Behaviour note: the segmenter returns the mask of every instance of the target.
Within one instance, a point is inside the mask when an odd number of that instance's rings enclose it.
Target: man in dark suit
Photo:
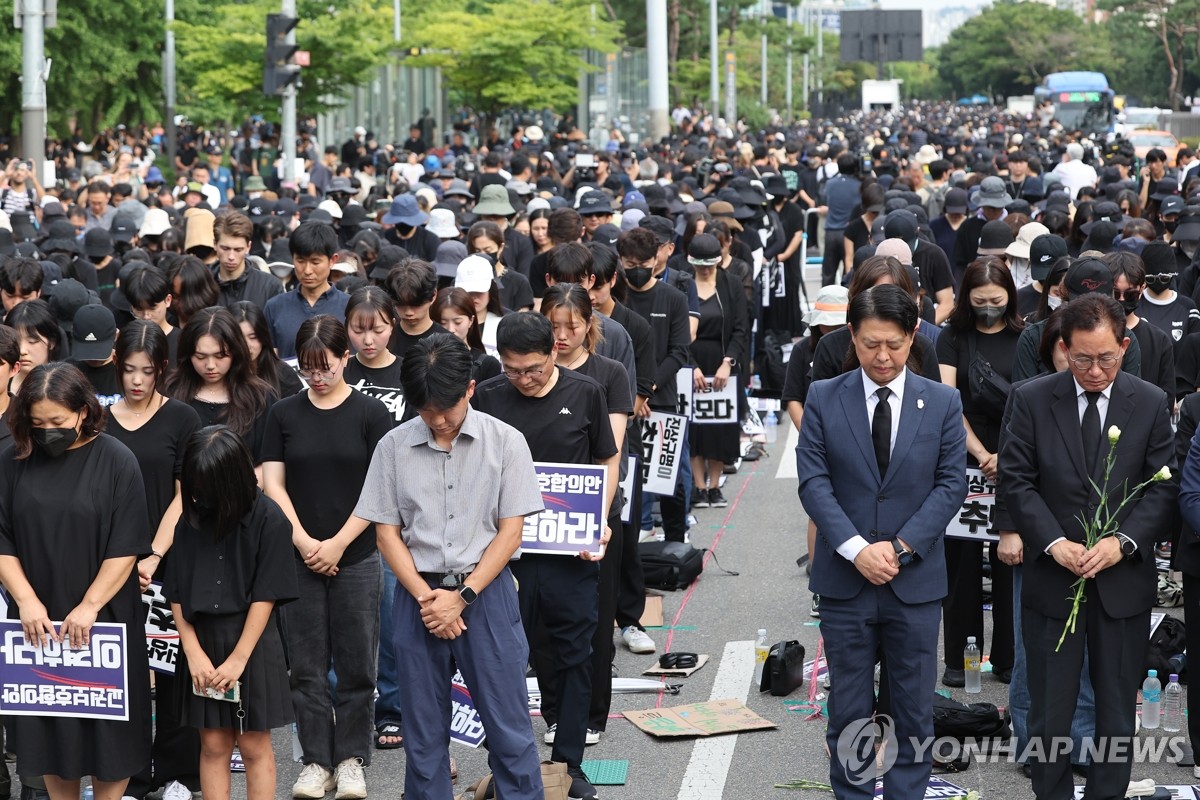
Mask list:
[[[1138,685],[1144,673],[1150,614],[1157,593],[1154,542],[1171,522],[1178,489],[1173,479],[1155,483],[1126,507],[1117,520],[1119,533],[1103,538],[1089,550],[1080,516],[1094,514],[1102,499],[1092,484],[1102,485],[1112,427],[1119,429],[1108,503],[1113,512],[1122,499],[1123,486],[1136,486],[1165,466],[1174,466],[1173,437],[1162,390],[1120,370],[1128,341],[1123,310],[1113,298],[1089,293],[1062,308],[1062,348],[1069,358],[1069,370],[1021,385],[1011,397],[1012,414],[999,458],[1000,491],[1025,545],[1022,623],[1031,700],[1028,721],[1033,788],[1038,800],[1066,800],[1073,793],[1068,744],[1086,645],[1095,693],[1097,746],[1108,745],[1089,767],[1085,799],[1123,798],[1131,773],[1130,754],[1135,732],[1134,706]],[[1071,608],[1072,586],[1079,577],[1087,579],[1076,628],[1056,650]]]
[[[909,360],[919,317],[915,300],[897,285],[880,285],[855,295],[847,315],[859,368],[810,386],[797,452],[799,495],[825,550],[813,565],[810,588],[821,595],[822,632],[833,683],[828,707],[831,784],[838,799],[872,797],[876,777],[873,716],[876,708],[873,677],[877,651],[882,653],[892,716],[874,721],[891,735],[888,759],[896,762],[883,776],[885,796],[892,800],[921,800],[931,771],[930,749],[913,747],[933,736],[932,701],[936,679],[940,603],[948,590],[943,545],[944,531],[966,496],[966,454],[961,402],[958,391],[920,376]]]

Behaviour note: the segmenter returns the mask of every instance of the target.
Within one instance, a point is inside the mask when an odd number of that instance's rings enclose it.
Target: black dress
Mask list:
[[[116,439],[102,434],[91,442],[52,459],[36,447],[29,458],[17,461],[11,446],[0,457],[0,554],[18,558],[32,587],[53,621],[60,622],[80,603],[106,559],[148,556],[151,542],[142,477],[134,455]],[[128,636],[128,721],[21,716],[8,719],[21,775],[53,774],[69,780],[88,775],[107,781],[122,780],[141,771],[149,761],[151,750],[151,709],[147,654],[142,635],[145,615],[134,568],[109,602],[97,613],[97,622],[126,624]],[[9,606],[9,619],[20,618],[16,604]]]
[[[295,599],[298,593],[291,538],[292,525],[277,504],[259,491],[251,510],[242,519],[237,530],[219,539],[212,530],[198,530],[182,519],[178,525],[163,592],[169,602],[180,604],[183,617],[193,625],[199,644],[216,668],[231,654],[240,639],[252,602],[274,601],[276,605],[240,678],[243,721],[237,718],[238,704],[200,697],[191,692],[180,693],[180,717],[184,724],[203,729],[266,731],[289,724],[294,720],[284,649],[277,619],[279,605]],[[186,656],[181,651],[177,672],[181,675],[191,675]]]
[[[701,314],[696,338],[690,346],[694,364],[708,377],[712,377],[720,366],[724,357],[723,334],[723,311],[718,295],[715,291],[709,298],[700,300]],[[736,421],[724,424],[689,425],[690,430],[689,439],[692,456],[700,456],[727,464],[735,462],[739,456],[740,442],[740,427]]]

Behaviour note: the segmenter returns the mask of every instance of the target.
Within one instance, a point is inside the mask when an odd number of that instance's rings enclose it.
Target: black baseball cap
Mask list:
[[[99,361],[107,359],[112,355],[116,333],[115,318],[112,311],[102,305],[84,305],[76,311],[73,321],[73,334],[71,354],[72,359],[87,361]]]
[[[1099,258],[1091,257],[1084,257],[1075,261],[1067,271],[1065,282],[1069,300],[1091,293],[1096,293],[1111,297],[1113,290],[1114,282],[1112,274],[1107,264]]]
[[[1054,234],[1042,234],[1031,241],[1029,261],[1032,278],[1040,282],[1047,279],[1053,266],[1059,259],[1068,255],[1067,244],[1063,238]]]

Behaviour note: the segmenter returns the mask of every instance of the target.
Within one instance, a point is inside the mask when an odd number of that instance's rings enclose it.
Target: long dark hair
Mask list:
[[[138,353],[146,354],[154,369],[154,392],[163,393],[165,383],[164,379],[169,367],[169,347],[166,335],[157,324],[147,320],[137,319],[122,327],[115,343],[115,359],[116,369],[119,377],[124,375],[126,361],[129,356]]]
[[[918,305],[911,294],[901,287],[893,284],[884,284],[865,289],[853,296],[848,305],[847,321],[852,331],[858,328],[862,322],[871,319],[894,323],[904,332],[912,334],[914,338],[906,363],[907,368],[917,374],[922,374],[923,350],[917,343],[915,337],[920,321]],[[848,348],[843,366],[843,374],[861,366],[853,342]]]
[[[39,299],[20,302],[5,315],[4,324],[16,330],[19,335],[25,337],[38,337],[47,340],[48,362],[55,362],[61,358],[65,350],[64,335],[54,312],[46,301]]]
[[[283,369],[290,369],[276,354],[269,326],[262,310],[258,305],[250,301],[239,301],[230,305],[229,310],[239,327],[242,322],[249,324],[262,349],[257,358],[253,359],[253,372],[275,391],[276,397],[282,397],[281,378]]]
[[[457,287],[441,290],[437,296],[431,310],[434,320],[438,321],[445,310],[452,309],[468,317],[471,322],[467,333],[466,342],[468,347],[473,351],[484,351],[480,326],[471,296],[464,289]]]
[[[976,319],[971,306],[970,293],[974,289],[993,284],[1003,289],[1008,299],[1004,317],[1007,330],[1017,334],[1024,329],[1024,322],[1019,313],[1016,287],[1009,269],[1001,259],[993,256],[983,256],[970,263],[964,274],[958,294],[958,300],[947,322],[949,326],[959,334],[965,334],[976,329]]]
[[[195,529],[212,528],[217,539],[221,540],[236,530],[240,521],[252,508],[258,493],[252,456],[242,437],[224,425],[212,425],[195,432],[189,439],[185,447],[180,478],[183,517]]]
[[[168,382],[168,394],[183,402],[190,403],[205,383],[191,362],[200,337],[212,336],[221,347],[222,355],[231,356],[231,366],[224,378],[230,401],[221,412],[219,420],[240,435],[249,434],[259,416],[266,410],[270,386],[254,373],[246,344],[238,324],[229,310],[219,307],[209,307],[198,312],[188,326],[183,329],[179,340],[177,365]],[[263,350],[270,349],[266,343]]]
[[[172,308],[181,327],[185,327],[200,310],[215,305],[220,297],[220,289],[211,271],[197,256],[186,255],[172,263],[168,269],[167,274],[173,296]]]
[[[106,418],[99,404],[95,390],[89,381],[77,367],[66,362],[51,362],[34,368],[24,381],[4,416],[13,438],[16,460],[28,459],[33,449],[31,411],[33,404],[43,400],[48,400],[73,412],[86,412],[81,427],[80,439],[85,439],[97,435],[103,430]]]

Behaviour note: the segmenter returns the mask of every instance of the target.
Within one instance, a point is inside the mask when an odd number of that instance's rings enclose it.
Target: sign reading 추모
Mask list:
[[[603,466],[534,462],[545,511],[524,518],[521,547],[523,552],[576,556],[582,552],[598,553],[605,524],[605,502],[607,495],[607,469]]]
[[[96,623],[91,627],[89,645],[73,650],[68,643],[51,641],[43,647],[27,643],[20,621],[0,621],[0,714],[13,715],[68,717],[129,721],[126,625],[113,623]],[[61,630],[61,622],[55,622],[55,630]]]

